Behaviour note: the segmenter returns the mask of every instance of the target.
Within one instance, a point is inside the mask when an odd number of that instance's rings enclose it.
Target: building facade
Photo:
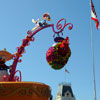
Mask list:
[[[56,100],[76,100],[71,87],[71,84],[63,83],[61,83],[60,85],[59,83],[57,95],[55,99]]]

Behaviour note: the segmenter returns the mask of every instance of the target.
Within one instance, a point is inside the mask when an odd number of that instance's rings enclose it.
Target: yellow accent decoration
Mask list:
[[[14,53],[19,57],[22,57],[22,55],[17,52],[18,53]]]
[[[31,41],[31,37],[30,39],[27,35],[26,38],[27,39],[29,40],[27,41]]]
[[[26,46],[22,45],[20,46],[24,48]]]

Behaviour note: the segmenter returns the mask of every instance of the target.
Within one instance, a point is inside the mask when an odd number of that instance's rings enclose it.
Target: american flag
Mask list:
[[[70,73],[66,68],[65,71],[65,72]]]
[[[98,21],[96,13],[93,2],[92,1],[92,0],[91,1],[90,3],[91,7],[91,19],[95,21],[97,29],[99,29],[99,21]]]

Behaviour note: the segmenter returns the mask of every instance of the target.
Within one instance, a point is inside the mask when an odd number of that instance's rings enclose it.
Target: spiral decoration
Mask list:
[[[69,38],[67,37],[66,39],[62,40],[62,38],[60,38],[57,40],[61,42],[56,43],[56,44],[49,48],[46,54],[46,58],[48,63],[51,67],[52,68],[56,70],[58,70],[64,67],[66,63],[67,63],[69,58],[71,55],[71,51],[69,47]]]
[[[67,23],[66,25],[66,19],[63,18],[61,19],[57,22],[56,28],[60,31],[55,32],[57,31],[54,30],[54,26],[52,24],[52,29],[54,33],[54,36],[52,37],[54,37],[56,33],[59,37],[59,33],[63,33],[62,32],[67,25],[68,27],[69,31],[70,30],[73,28],[73,24],[71,23]],[[61,24],[62,21],[64,21],[64,25]]]

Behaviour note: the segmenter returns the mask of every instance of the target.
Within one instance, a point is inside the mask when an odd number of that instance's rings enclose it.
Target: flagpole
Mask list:
[[[65,82],[67,82],[67,78],[66,71],[65,73],[66,68],[64,68],[65,76],[65,80],[64,78]]]
[[[64,71],[65,69],[65,82],[67,82],[67,77],[66,79],[67,73],[69,74],[70,73],[65,67]]]
[[[93,72],[93,76],[94,86],[94,90],[95,96],[94,100],[96,100],[96,86],[95,75],[95,71],[94,58],[94,53],[93,40],[93,35],[92,24],[92,20],[91,22],[91,41],[92,53],[92,60]]]
[[[92,24],[92,20],[90,20],[91,24],[91,41],[92,53],[92,61],[93,71],[93,75],[94,87],[94,97],[95,95],[94,100],[96,100],[96,86],[95,75],[95,71],[94,58],[94,52],[93,39],[93,31]],[[90,11],[91,11],[91,10],[90,9]]]

